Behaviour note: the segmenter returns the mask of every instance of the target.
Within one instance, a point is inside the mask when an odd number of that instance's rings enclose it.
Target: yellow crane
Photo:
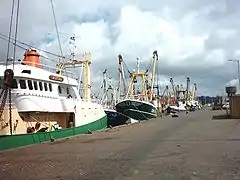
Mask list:
[[[91,54],[89,53],[85,53],[83,56],[84,59],[82,60],[71,60],[66,62],[62,62],[57,64],[58,72],[61,75],[63,75],[63,70],[70,67],[76,67],[80,66],[84,68],[84,73],[83,90],[83,99],[87,101],[90,101],[91,99],[91,83],[90,72],[91,58]]]

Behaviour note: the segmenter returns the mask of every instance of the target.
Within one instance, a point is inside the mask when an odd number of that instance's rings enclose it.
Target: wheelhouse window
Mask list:
[[[75,92],[73,88],[74,87],[67,87],[68,91],[67,89],[68,92],[67,92],[72,98],[76,98],[77,97]]]
[[[15,79],[13,79],[12,87],[13,89],[17,89],[18,87],[17,80]]]
[[[58,93],[61,94],[62,92],[62,90],[60,86],[58,86]]]
[[[34,86],[34,89],[37,90],[38,90],[38,85],[37,81],[35,81],[33,82]]]
[[[52,85],[53,84],[49,83],[49,89],[51,93],[52,91]]]
[[[48,88],[47,83],[44,83],[44,87],[45,91],[48,91]]]
[[[39,88],[41,92],[43,89],[43,87],[42,82],[39,82]]]
[[[22,89],[26,89],[27,88],[26,83],[26,81],[21,79],[19,80],[20,88]]]
[[[33,90],[33,85],[31,80],[27,80],[29,90]]]
[[[70,94],[69,89],[67,86],[66,90],[67,94]]]

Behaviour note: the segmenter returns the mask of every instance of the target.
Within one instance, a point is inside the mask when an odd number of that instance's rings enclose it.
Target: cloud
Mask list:
[[[206,0],[200,1],[186,0],[184,3],[172,0],[165,2],[155,0],[148,2],[141,0],[130,0],[113,1],[107,0],[103,3],[99,0],[84,1],[70,0],[68,2],[62,1],[54,1],[57,21],[61,39],[61,43],[64,55],[70,54],[69,38],[72,34],[76,34],[76,58],[82,58],[82,53],[87,52],[91,52],[92,56],[92,74],[93,86],[95,90],[99,88],[102,71],[107,68],[116,82],[117,78],[117,57],[120,52],[123,56],[129,70],[136,68],[136,57],[140,58],[142,70],[147,68],[154,50],[158,50],[159,57],[158,68],[160,73],[159,77],[162,88],[167,84],[172,76],[177,84],[186,84],[186,77],[190,77],[192,82],[197,82],[199,94],[207,94],[212,95],[219,94],[223,94],[225,85],[235,76],[236,71],[233,64],[228,62],[227,59],[232,58],[238,58],[240,54],[240,47],[239,34],[240,24],[238,18],[240,14],[236,8],[240,4],[234,1],[222,1]],[[29,0],[25,0],[23,4],[21,0],[21,7],[18,39],[43,49],[59,54],[59,48],[52,16],[50,1],[44,0],[33,3]],[[1,34],[7,34],[8,30],[11,4],[9,0],[2,0],[0,10],[0,18]],[[0,39],[0,54],[2,58],[6,57],[6,42]],[[23,51],[19,48],[17,55],[21,58]],[[45,55],[52,59],[58,60],[57,58],[50,55]],[[52,64],[52,61],[47,61],[43,59],[43,61]]]

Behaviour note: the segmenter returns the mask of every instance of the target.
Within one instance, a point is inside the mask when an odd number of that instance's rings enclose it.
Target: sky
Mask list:
[[[55,13],[60,34],[61,45],[65,56],[70,53],[69,37],[76,34],[76,58],[80,59],[83,52],[91,52],[92,56],[91,76],[93,91],[99,89],[103,71],[107,68],[115,83],[117,76],[118,53],[122,54],[125,62],[130,70],[136,69],[136,58],[140,58],[140,67],[145,70],[150,61],[153,51],[157,49],[159,56],[158,66],[160,75],[161,92],[168,83],[171,76],[176,83],[186,85],[186,78],[190,76],[191,84],[197,83],[198,95],[220,95],[224,94],[226,85],[237,85],[237,68],[236,63],[227,60],[240,58],[240,22],[238,19],[240,15],[238,8],[240,4],[237,0],[177,0],[151,0],[147,1],[143,0],[120,0],[116,1],[108,0],[80,0],[70,0],[66,1],[62,0],[53,0],[54,4]],[[27,0],[20,0],[20,7],[18,31],[18,40],[39,48],[45,50],[60,54],[53,17],[50,0],[33,1]],[[11,0],[1,0],[0,13],[0,34],[8,35],[11,10]],[[5,61],[6,57],[7,42],[0,39],[0,56],[2,61]],[[24,49],[17,49],[17,58],[22,59],[24,53]],[[54,63],[43,59],[41,60],[45,63]],[[55,58],[56,62],[59,60]]]

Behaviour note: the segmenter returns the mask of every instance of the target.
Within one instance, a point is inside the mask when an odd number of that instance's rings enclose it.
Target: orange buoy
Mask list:
[[[23,64],[39,68],[43,68],[42,67],[40,63],[40,57],[39,59],[40,55],[36,52],[38,51],[30,49],[28,51],[27,49],[24,55],[24,58],[22,62]]]

